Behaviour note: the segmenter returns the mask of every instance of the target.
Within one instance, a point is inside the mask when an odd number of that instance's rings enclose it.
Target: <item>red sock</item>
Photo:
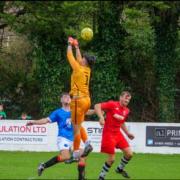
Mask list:
[[[85,179],[85,162],[79,162],[78,165],[78,179]]]
[[[81,162],[81,160],[78,164],[78,166],[85,166],[86,165],[85,162]]]
[[[60,162],[62,161],[61,155],[58,155],[57,157],[57,161]]]

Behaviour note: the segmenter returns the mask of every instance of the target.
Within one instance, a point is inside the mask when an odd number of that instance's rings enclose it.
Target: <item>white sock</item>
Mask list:
[[[111,167],[112,166],[110,166],[105,162],[99,175],[99,177],[105,178],[106,175]]]
[[[123,170],[128,163],[129,161],[127,158],[123,157],[122,157],[121,161],[118,167],[119,170]]]
[[[79,159],[80,157],[80,150],[77,150],[73,152],[73,156],[75,159]]]
[[[90,140],[86,140],[85,144],[84,142],[85,146],[85,147],[89,145],[91,143]]]

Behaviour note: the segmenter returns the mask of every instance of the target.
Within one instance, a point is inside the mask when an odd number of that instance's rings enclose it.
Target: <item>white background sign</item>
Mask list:
[[[16,150],[21,151],[58,151],[56,143],[58,131],[57,130],[57,124],[55,123],[44,125],[33,126],[27,127],[25,125],[27,121],[23,120],[0,120],[0,150],[8,150],[12,151]],[[126,123],[127,127],[128,127],[129,131],[135,135],[135,140],[129,140],[127,139],[131,146],[134,152],[147,153],[152,153],[171,154],[175,153],[180,154],[180,147],[164,147],[166,146],[158,147],[154,147],[146,146],[146,126],[171,126],[180,127],[180,124],[176,123]],[[89,138],[91,141],[94,148],[93,152],[100,152],[101,139],[102,133],[102,128],[98,122],[84,122],[83,126],[86,128]]]
[[[25,122],[21,121],[5,121],[2,123],[0,123],[0,144],[47,144],[47,127],[45,126],[25,126]]]

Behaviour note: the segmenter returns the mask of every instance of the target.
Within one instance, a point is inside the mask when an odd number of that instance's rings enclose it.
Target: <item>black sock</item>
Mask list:
[[[44,163],[44,167],[47,168],[54,165],[55,164],[59,162],[58,160],[58,156],[56,156],[52,158],[51,159]]]
[[[125,158],[127,157],[122,157],[121,161],[118,167],[116,168],[120,171],[122,171],[128,163],[130,160],[130,159]]]
[[[85,164],[78,164],[78,180],[84,180],[85,178]]]
[[[110,165],[106,162],[105,162],[100,173],[99,177],[104,178],[105,178],[106,175],[111,167],[111,165]]]

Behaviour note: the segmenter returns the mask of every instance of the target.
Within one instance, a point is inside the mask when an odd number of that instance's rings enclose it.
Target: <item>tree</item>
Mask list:
[[[155,59],[153,50],[154,44],[154,31],[150,23],[150,19],[148,11],[144,8],[139,8],[137,2],[132,2],[127,4],[123,11],[122,16],[122,25],[126,30],[128,34],[124,41],[124,52],[122,57],[121,66],[119,69],[120,77],[125,84],[130,87],[133,93],[133,97],[131,103],[133,118],[133,120],[136,119],[139,121],[145,121],[152,122],[156,121],[156,117],[155,110],[156,112],[155,89],[155,76],[154,65]]]
[[[175,77],[176,73],[175,68],[176,57],[177,57],[175,50],[176,48],[178,37],[178,29],[179,7],[179,2],[171,1],[172,2],[166,1],[168,2],[159,2],[154,5],[154,11],[153,24],[155,31],[155,47],[156,61],[155,68],[156,66],[157,83],[156,81],[157,98],[159,103],[158,114],[158,120],[164,122],[164,121],[169,122],[173,122],[175,119],[175,91],[176,87],[175,82]]]
[[[59,106],[59,96],[62,91],[69,91],[70,77],[70,69],[68,64],[66,61],[66,56],[67,36],[72,35],[79,36],[81,27],[89,23],[88,20],[92,14],[94,6],[93,2],[62,2],[41,1],[31,2],[33,1],[26,2],[22,2],[15,1],[6,4],[6,12],[1,13],[1,17],[4,19],[4,24],[9,26],[13,29],[20,34],[26,35],[33,46],[32,48],[33,50],[31,56],[32,60],[35,65],[36,69],[35,74],[37,79],[39,83],[39,87],[40,93],[39,103],[42,115],[46,115],[53,109]],[[86,21],[81,21],[81,20],[86,18]],[[91,22],[92,24],[92,17]]]
[[[123,28],[120,23],[121,15],[124,5],[124,1],[110,1],[106,2],[102,1],[99,1],[98,26],[98,32],[95,37],[96,38],[92,44],[93,50],[96,54],[97,58],[97,61],[93,70],[92,88],[93,92],[92,96],[93,104],[99,102],[110,99],[114,99],[118,98],[120,91],[126,87],[121,80],[119,76],[119,66],[121,66],[120,62],[122,56],[124,39],[126,36],[126,32]]]

